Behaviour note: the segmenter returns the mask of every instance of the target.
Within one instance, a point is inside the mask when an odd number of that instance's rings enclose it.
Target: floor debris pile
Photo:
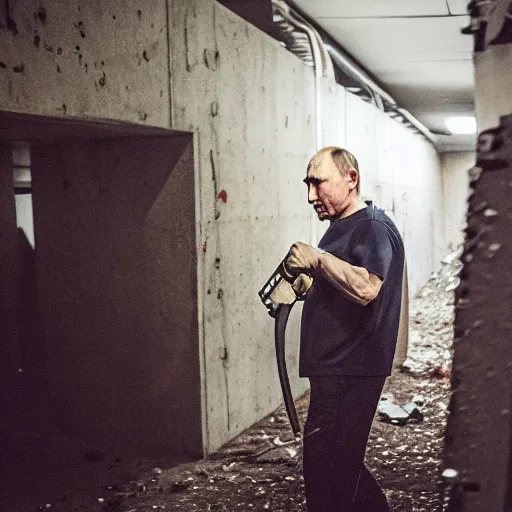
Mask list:
[[[412,398],[412,400],[406,404],[401,406],[393,402],[393,395],[387,394],[382,396],[378,408],[378,414],[381,420],[396,425],[404,425],[410,421],[422,421],[424,417],[421,406],[424,405],[425,399],[418,395]]]
[[[384,489],[394,512],[430,512],[437,509],[439,498],[440,464],[449,395],[453,337],[454,293],[461,267],[457,252],[445,257],[441,267],[410,302],[409,357],[401,369],[388,379],[369,439],[366,462]],[[55,504],[50,511],[144,512],[243,511],[305,511],[303,480],[301,474],[302,452],[300,443],[294,441],[285,412],[282,408],[254,426],[207,459],[170,468],[145,466],[134,479],[112,485],[98,493],[94,508],[73,506],[69,496],[65,504]],[[308,395],[296,403],[302,424],[307,414]]]

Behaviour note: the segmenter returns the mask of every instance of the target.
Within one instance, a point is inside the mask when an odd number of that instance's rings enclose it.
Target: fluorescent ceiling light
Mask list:
[[[476,121],[475,117],[471,116],[459,116],[457,117],[450,117],[445,120],[445,124],[452,134],[456,135],[475,134],[477,130]]]

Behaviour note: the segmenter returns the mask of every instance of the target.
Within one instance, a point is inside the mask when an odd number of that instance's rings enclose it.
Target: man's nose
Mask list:
[[[308,202],[311,204],[318,200],[318,196],[317,193],[316,188],[313,183],[312,185],[311,182],[308,186]]]

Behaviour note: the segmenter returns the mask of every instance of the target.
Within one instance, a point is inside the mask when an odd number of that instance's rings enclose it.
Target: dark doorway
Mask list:
[[[203,454],[196,288],[195,190],[192,134],[129,124],[77,119],[59,119],[2,112],[0,116],[2,227],[0,232],[4,251],[0,275],[2,312],[10,319],[0,330],[2,357],[0,375],[5,393],[2,433],[2,509],[26,510],[52,500],[62,500],[66,489],[87,492],[107,482],[113,471],[124,474],[136,456],[155,462],[163,459],[180,461]],[[18,140],[29,144],[35,249],[25,231],[17,227],[15,190],[13,183],[12,145]]]

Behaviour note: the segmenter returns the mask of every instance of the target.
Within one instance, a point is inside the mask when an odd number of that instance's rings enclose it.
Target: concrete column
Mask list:
[[[15,405],[15,381],[18,364],[19,344],[18,299],[18,246],[15,203],[13,185],[12,149],[10,142],[0,141],[0,268],[0,405],[0,433],[3,442],[9,430],[9,419],[13,417],[13,409]]]
[[[510,27],[504,17],[501,21],[508,29],[509,43],[481,45],[494,21],[491,16],[487,25],[481,24],[476,40],[478,45],[475,57],[477,120],[480,134],[477,157],[477,168],[473,169],[472,194],[470,198],[461,277],[462,281],[457,291],[454,367],[452,385],[453,390],[446,438],[445,467],[454,469],[459,473],[452,489],[449,510],[471,512],[511,510],[511,479],[512,357],[511,291],[512,287],[512,244],[510,235],[512,228],[512,118],[506,122],[502,116],[510,116],[512,109],[511,83],[512,79],[512,41],[510,35]],[[481,132],[491,128],[496,130],[494,134]]]

